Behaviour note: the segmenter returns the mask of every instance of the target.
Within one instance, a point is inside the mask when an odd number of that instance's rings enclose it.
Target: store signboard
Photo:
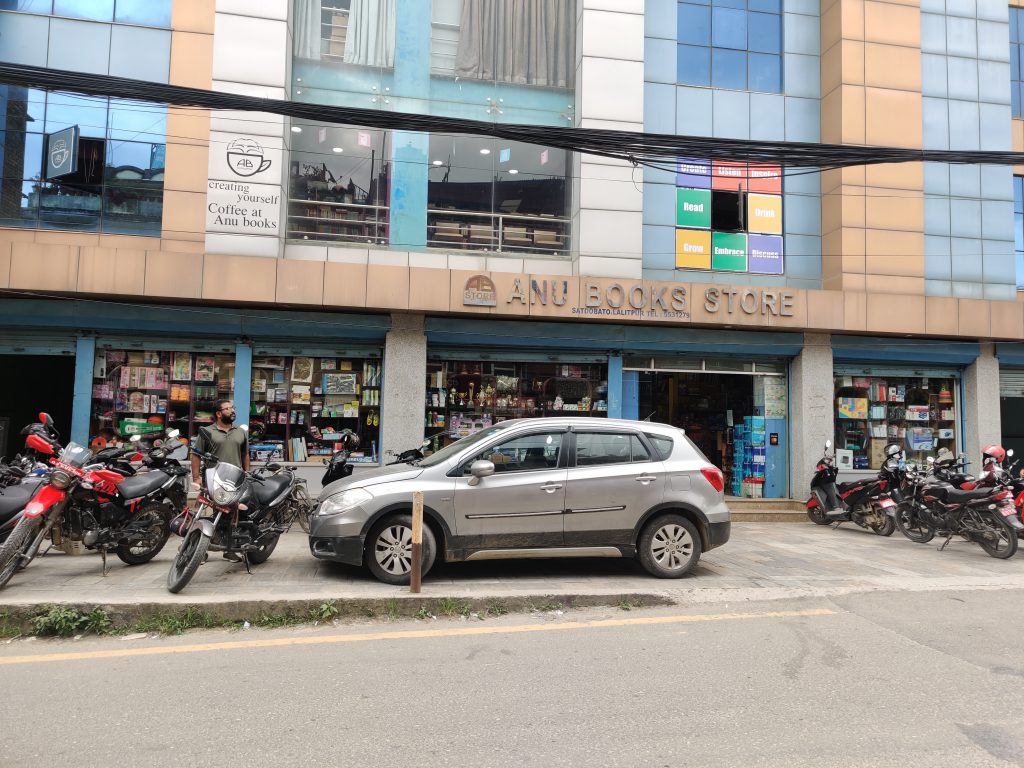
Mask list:
[[[710,231],[704,230],[676,229],[676,268],[701,269],[707,270],[711,268],[711,244],[712,236]]]
[[[748,238],[747,246],[749,254],[748,263],[748,271],[753,273],[779,275],[783,274],[783,237],[752,234]]]
[[[278,235],[281,216],[281,187],[277,185],[246,183],[229,181],[209,180],[207,194],[206,232],[256,235]]]
[[[682,227],[711,229],[711,190],[677,188],[676,226]]]
[[[65,129],[46,135],[46,160],[45,179],[53,179],[75,173],[77,168],[79,145],[79,127],[75,125]]]
[[[710,161],[688,158],[678,160],[677,167],[676,186],[698,189],[711,189],[711,165]]]
[[[757,193],[782,194],[782,171],[781,166],[775,165],[751,164],[748,167],[748,188],[750,192]]]
[[[712,236],[712,269],[726,271],[743,272],[747,271],[747,235],[740,233],[727,233],[715,232]]]
[[[749,193],[747,197],[747,230],[752,233],[775,234],[782,234],[782,196]]]

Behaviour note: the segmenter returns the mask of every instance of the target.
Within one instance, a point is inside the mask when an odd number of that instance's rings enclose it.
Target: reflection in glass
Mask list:
[[[686,45],[678,45],[678,60],[677,83],[691,85],[710,85],[711,71],[710,48]]]
[[[782,75],[781,68],[781,57],[777,55],[750,53],[748,59],[748,90],[760,92],[780,92]]]
[[[294,0],[293,51],[295,57],[306,60],[321,60],[352,65],[390,69],[394,67],[396,40],[396,0]]]
[[[290,194],[288,238],[377,243],[386,243],[389,213],[390,141],[385,132],[303,123],[300,132],[293,133],[290,172]]]
[[[47,106],[45,128],[45,133],[52,133],[71,126],[78,125],[81,137],[92,137],[101,138],[106,137],[108,101],[105,97],[94,97],[80,96],[67,93],[50,93],[47,98]]]
[[[518,142],[498,141],[484,138],[456,137],[433,134],[430,138],[430,160],[428,191],[428,244],[435,247],[561,254],[568,251],[568,193],[566,182],[568,156],[564,151]]]
[[[54,0],[54,15],[67,17],[87,19],[97,21],[113,21],[114,0]],[[160,4],[160,0],[146,0],[146,2],[156,5]]]
[[[171,0],[116,0],[115,21],[146,26],[169,28],[171,21]]]
[[[723,88],[741,90],[746,89],[746,74],[747,54],[739,51],[715,48],[712,52],[712,85],[717,88]]]
[[[0,10],[9,10],[30,13],[50,14],[52,11],[53,0],[0,0]]]

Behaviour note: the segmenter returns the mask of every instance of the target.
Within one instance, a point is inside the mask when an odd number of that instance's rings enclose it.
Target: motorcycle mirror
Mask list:
[[[831,448],[832,446],[832,441],[830,440],[826,440],[825,443],[825,449],[827,450]]]
[[[429,439],[425,439],[420,445],[421,448],[424,448],[430,446],[431,442],[431,440]]]
[[[927,462],[930,466],[931,465],[935,463],[935,458],[932,456],[928,456],[927,458]]]
[[[241,430],[248,432],[249,428],[248,424],[243,424],[239,426]]]
[[[53,423],[52,417],[48,413],[44,412],[39,412],[39,420],[43,425],[47,427],[51,427]]]
[[[130,442],[135,443],[137,443],[141,441],[142,437],[140,434],[135,434],[130,437]]]
[[[166,439],[173,439],[177,437],[181,432],[177,429],[173,429],[166,433]]]
[[[1011,447],[1011,449],[1008,449],[1006,453],[1007,457],[1011,457],[1014,455],[1014,451]]]

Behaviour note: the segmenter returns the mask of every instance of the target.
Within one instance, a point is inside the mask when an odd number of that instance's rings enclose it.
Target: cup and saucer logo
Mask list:
[[[261,145],[253,139],[247,138],[237,138],[228,144],[226,151],[226,156],[229,167],[237,176],[250,177],[266,170],[271,166],[271,159],[264,159],[264,151]]]
[[[62,138],[55,141],[50,148],[51,155],[50,160],[51,164],[54,168],[61,169],[67,163],[70,158],[70,148],[67,141]]]

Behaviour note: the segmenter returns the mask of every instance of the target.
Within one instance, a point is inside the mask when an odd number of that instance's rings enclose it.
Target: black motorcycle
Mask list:
[[[172,521],[171,530],[184,537],[167,576],[167,589],[173,593],[180,592],[189,582],[201,564],[206,561],[209,550],[223,552],[226,559],[244,563],[248,573],[252,564],[260,564],[269,559],[280,538],[304,512],[307,516],[312,506],[304,481],[296,476],[296,467],[283,467],[277,464],[269,464],[253,472],[247,473],[235,466],[219,461],[212,454],[198,453],[205,465],[204,483],[197,500],[197,507],[194,513],[189,510]]]
[[[895,530],[894,514],[896,505],[890,497],[888,490],[889,482],[884,477],[869,478],[846,483],[837,484],[838,469],[836,465],[831,441],[826,441],[824,454],[817,464],[810,486],[811,494],[806,503],[807,514],[810,520],[819,525],[840,524],[844,522],[852,522],[861,527],[883,536],[890,536]]]

